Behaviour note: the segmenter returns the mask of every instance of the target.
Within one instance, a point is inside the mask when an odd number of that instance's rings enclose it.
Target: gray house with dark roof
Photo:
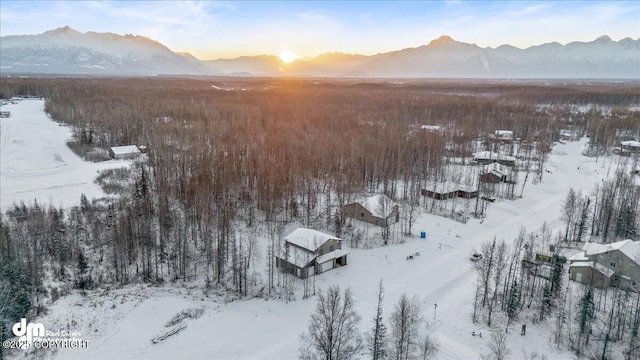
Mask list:
[[[276,266],[283,271],[293,274],[301,278],[306,278],[313,275],[319,274],[337,267],[347,265],[347,258],[348,252],[342,249],[342,239],[312,229],[302,228],[298,228],[285,237],[285,245],[281,254],[276,257]]]

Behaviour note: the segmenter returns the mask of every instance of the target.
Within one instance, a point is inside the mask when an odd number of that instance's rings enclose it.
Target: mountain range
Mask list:
[[[177,53],[158,42],[143,36],[91,32],[81,33],[67,26],[35,35],[0,36],[0,71],[4,74],[45,74],[142,76],[147,75],[238,75],[271,76],[350,77],[424,78],[508,78],[531,79],[539,78],[640,79],[640,39],[626,38],[616,42],[607,36],[602,36],[590,42],[572,42],[565,45],[554,42],[521,49],[506,44],[493,49],[457,41],[447,36],[442,36],[423,46],[367,56],[339,53],[327,53],[286,63],[274,55],[246,56],[232,59],[200,60],[187,53]]]

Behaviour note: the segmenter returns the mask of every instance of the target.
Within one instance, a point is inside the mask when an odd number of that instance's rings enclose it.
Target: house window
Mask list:
[[[610,262],[610,267],[615,268],[616,267],[616,263],[613,261]]]
[[[361,217],[364,217],[366,215],[363,213],[361,213]]]

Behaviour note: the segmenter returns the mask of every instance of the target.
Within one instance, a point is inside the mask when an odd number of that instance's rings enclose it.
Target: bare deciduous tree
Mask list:
[[[410,300],[405,293],[403,294],[396,305],[394,311],[391,315],[391,354],[394,359],[399,360],[406,360],[415,358],[419,353],[419,347],[420,333],[419,335],[420,323],[423,321],[420,304],[416,296]]]
[[[341,291],[339,286],[333,286],[325,291],[319,291],[316,310],[311,316],[308,332],[301,336],[302,344],[300,350],[300,357],[306,359],[344,360],[352,358],[362,349],[362,342],[358,326],[361,317],[356,313],[354,300],[349,289]]]

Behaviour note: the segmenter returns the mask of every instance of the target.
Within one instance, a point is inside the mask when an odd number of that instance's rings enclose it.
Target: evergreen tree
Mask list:
[[[585,197],[581,203],[581,212],[579,220],[577,227],[577,231],[575,241],[581,242],[585,232],[586,232],[589,213],[591,203],[591,199],[589,197]]]
[[[28,291],[31,287],[27,273],[16,256],[17,250],[9,235],[8,230],[0,220],[0,343],[9,337],[11,325],[18,321],[21,317],[25,317],[32,305],[30,295]],[[2,356],[2,346],[0,346],[0,359]]]
[[[520,285],[516,280],[512,285],[509,291],[509,295],[507,301],[507,330],[509,325],[509,324],[518,318],[521,307],[520,298]]]
[[[554,255],[553,258],[550,276],[550,288],[551,294],[555,299],[561,291],[562,287],[562,282],[563,268],[562,263],[559,262],[557,255]]]
[[[385,359],[387,355],[387,339],[386,328],[383,317],[382,308],[382,304],[384,296],[384,290],[382,280],[382,278],[379,283],[378,291],[377,295],[378,299],[376,315],[373,320],[374,324],[369,340],[369,349],[373,360]]]
[[[593,295],[593,289],[589,286],[580,300],[579,305],[579,310],[577,315],[579,324],[579,332],[581,336],[586,334],[586,339],[585,343],[588,343],[589,336],[591,328],[590,325],[595,313],[595,307]]]
[[[565,242],[569,240],[570,229],[572,229],[575,220],[576,212],[576,207],[578,200],[578,198],[575,191],[571,188],[565,200],[562,205],[562,213],[561,217],[562,221],[566,224],[564,239]]]

